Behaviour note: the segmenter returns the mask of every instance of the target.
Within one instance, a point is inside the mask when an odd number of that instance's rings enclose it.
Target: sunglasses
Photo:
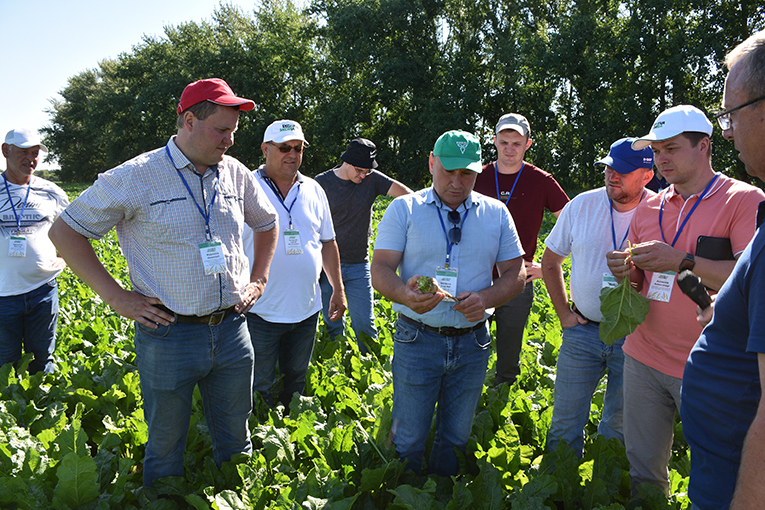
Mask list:
[[[459,226],[458,226],[461,220],[460,213],[453,210],[448,213],[448,219],[453,225],[452,229],[448,230],[447,236],[450,243],[457,244],[461,241],[461,230]]]
[[[368,175],[371,171],[371,167],[370,169],[362,168],[354,166],[355,167],[353,167],[357,174],[361,176],[364,176]]]
[[[303,145],[299,145],[293,146],[287,144],[285,145],[278,145],[273,142],[267,142],[274,146],[281,152],[286,154],[293,150],[299,154],[303,152],[305,148]]]

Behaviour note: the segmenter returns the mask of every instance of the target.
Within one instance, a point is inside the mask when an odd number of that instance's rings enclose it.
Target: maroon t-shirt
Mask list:
[[[498,199],[505,203],[512,216],[525,253],[524,260],[532,261],[536,250],[538,236],[543,218],[545,208],[553,212],[560,211],[569,200],[566,194],[552,175],[524,161],[524,166],[519,174],[506,174],[496,173],[499,180],[499,198],[497,194],[497,187],[495,179],[495,166],[493,162],[484,166],[481,174],[477,176],[474,190],[487,196]],[[518,180],[513,191],[517,176]]]

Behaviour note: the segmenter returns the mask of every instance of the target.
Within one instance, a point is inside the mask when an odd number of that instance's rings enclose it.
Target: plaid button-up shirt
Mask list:
[[[195,172],[193,166],[176,145],[173,136],[165,147],[145,153],[99,176],[95,183],[70,205],[62,215],[62,219],[77,232],[91,239],[99,239],[114,226],[129,267],[130,279],[134,289],[147,296],[159,298],[169,309],[184,315],[204,315],[233,306],[240,301],[240,291],[250,280],[248,261],[242,246],[243,224],[247,223],[256,233],[276,227],[276,212],[256,181],[251,171],[235,159],[227,156],[218,165],[208,168],[203,177]],[[205,219],[196,205],[209,212],[209,227],[213,240],[221,241],[227,269],[225,273],[206,276],[199,245],[206,242]],[[188,190],[178,172],[184,176]],[[211,205],[217,187],[217,196]]]

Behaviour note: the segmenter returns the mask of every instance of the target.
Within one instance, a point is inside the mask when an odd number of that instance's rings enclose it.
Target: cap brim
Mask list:
[[[636,140],[631,144],[631,148],[636,151],[642,150],[650,146],[654,142],[659,141],[663,141],[657,139],[654,137],[647,136]]]
[[[452,171],[460,169],[466,169],[480,174],[482,171],[482,166],[481,161],[476,161],[473,159],[468,158],[448,157],[440,156],[439,158],[442,166],[448,171]]]
[[[249,111],[254,109],[255,105],[254,101],[243,98],[234,97],[232,98],[219,98],[216,100],[207,100],[215,104],[232,107],[238,106],[241,111]]]

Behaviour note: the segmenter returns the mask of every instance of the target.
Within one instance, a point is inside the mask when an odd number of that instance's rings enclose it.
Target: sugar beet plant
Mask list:
[[[687,497],[688,451],[678,424],[671,468],[672,494],[668,501],[657,489],[642,487],[638,498],[629,498],[628,465],[622,444],[615,440],[607,441],[595,434],[604,392],[602,388],[596,393],[586,431],[585,456],[580,461],[565,444],[549,454],[544,449],[552,412],[556,357],[560,344],[560,327],[542,285],[539,281],[522,356],[522,375],[513,386],[492,387],[493,357],[466,454],[460,458],[462,475],[452,478],[419,476],[405,469],[390,442],[392,392],[391,367],[395,314],[386,300],[378,299],[375,304],[380,339],[361,357],[354,341],[329,341],[322,325],[307,378],[306,396],[295,397],[288,408],[268,409],[258,394],[250,423],[254,452],[218,467],[213,462],[199,394],[195,395],[185,458],[184,477],[159,480],[153,490],[141,486],[141,468],[147,434],[132,342],[132,324],[117,315],[67,270],[60,279],[61,313],[54,375],[26,375],[27,356],[17,371],[8,364],[0,369],[0,508],[5,509],[251,509],[549,509],[689,508]],[[127,285],[126,265],[112,232],[94,246],[112,274]]]

